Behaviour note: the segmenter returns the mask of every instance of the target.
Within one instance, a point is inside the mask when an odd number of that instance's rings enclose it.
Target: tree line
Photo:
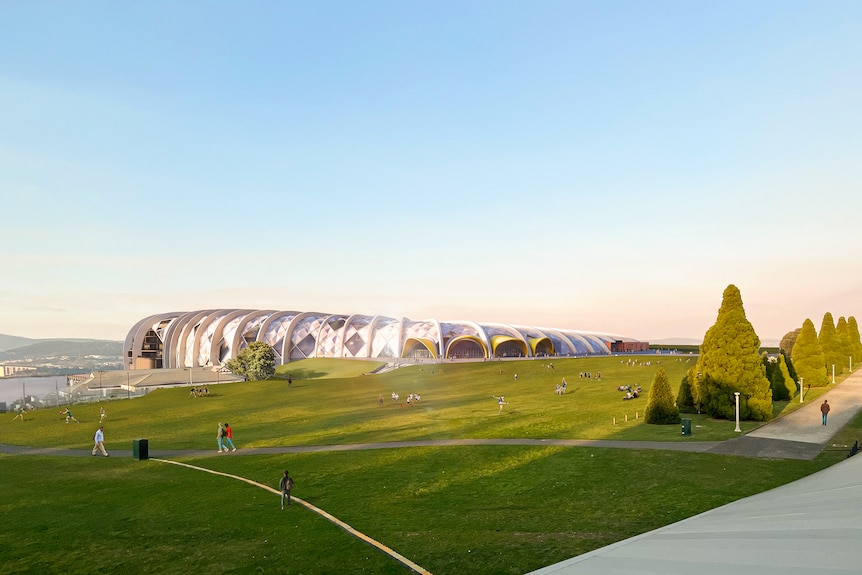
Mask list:
[[[676,399],[662,369],[656,375],[651,388],[645,416],[647,423],[679,423],[681,413],[704,413],[712,417],[730,419],[735,418],[735,393],[739,393],[740,419],[766,421],[772,418],[772,401],[787,401],[807,387],[822,387],[832,382],[832,374],[839,375],[851,368],[853,360],[862,361],[862,341],[856,319],[840,317],[836,323],[829,311],[824,315],[819,334],[810,319],[806,319],[801,327],[790,332],[782,338],[777,356],[761,353],[760,340],[746,317],[740,292],[734,285],[729,285],[724,291],[716,322],[705,334],[696,365],[684,375]]]

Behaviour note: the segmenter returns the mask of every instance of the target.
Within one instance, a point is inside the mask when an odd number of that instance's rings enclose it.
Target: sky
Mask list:
[[[778,339],[810,318],[818,327],[825,312],[845,317],[862,315],[862,161],[862,3],[855,1],[417,1],[276,1],[12,2],[0,6],[0,333],[35,338],[68,337],[122,340],[135,322],[151,314],[212,308],[250,308],[482,321],[597,331],[645,340],[701,337],[715,321],[723,290],[731,283],[740,289],[748,318],[762,340]]]

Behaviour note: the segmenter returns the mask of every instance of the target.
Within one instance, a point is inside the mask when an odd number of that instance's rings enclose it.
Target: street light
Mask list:
[[[741,432],[740,423],[740,419],[739,402],[740,392],[734,392],[735,400],[735,407],[736,423],[735,432]]]

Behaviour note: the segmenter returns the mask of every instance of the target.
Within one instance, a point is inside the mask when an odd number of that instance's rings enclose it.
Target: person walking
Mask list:
[[[285,470],[283,476],[280,481],[281,501],[281,509],[284,510],[285,504],[285,498],[287,501],[287,505],[290,506],[291,504],[291,490],[295,481],[290,477],[288,470]]]
[[[104,422],[103,421],[106,417],[106,413],[104,407],[100,407],[100,423]]]
[[[105,458],[109,456],[105,448],[104,443],[104,427],[100,426],[98,430],[95,432],[94,439],[95,444],[92,451],[92,455],[95,456],[97,455],[97,451],[100,451]]]
[[[228,450],[223,447],[223,441],[225,433],[225,430],[222,423],[220,421],[218,424],[217,438],[218,452],[220,453],[225,452]]]
[[[232,428],[230,427],[229,423],[225,422],[224,427],[224,435],[223,444],[225,452],[229,451],[228,447],[230,447],[232,451],[236,451],[236,448],[232,440],[233,436],[232,432]]]
[[[820,408],[822,415],[822,425],[825,426],[827,425],[827,421],[828,415],[830,411],[830,407],[827,400],[824,399],[823,403],[822,403]]]

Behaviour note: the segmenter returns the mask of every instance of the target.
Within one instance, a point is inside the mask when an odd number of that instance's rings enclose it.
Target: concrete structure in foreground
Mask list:
[[[254,341],[266,341],[275,351],[278,365],[305,358],[420,359],[484,359],[514,357],[609,355],[615,346],[626,346],[624,351],[645,350],[649,344],[630,338],[594,332],[466,321],[440,321],[435,319],[416,321],[378,316],[267,310],[232,309],[211,309],[188,312],[174,312],[155,315],[142,319],[131,328],[125,341],[126,369],[181,368],[222,365]]]
[[[787,575],[795,574],[817,575],[862,574],[862,552],[858,543],[862,532],[862,498],[858,497],[862,482],[862,456],[854,456],[836,465],[792,483],[706,512],[682,521],[535,571],[529,575]]]

